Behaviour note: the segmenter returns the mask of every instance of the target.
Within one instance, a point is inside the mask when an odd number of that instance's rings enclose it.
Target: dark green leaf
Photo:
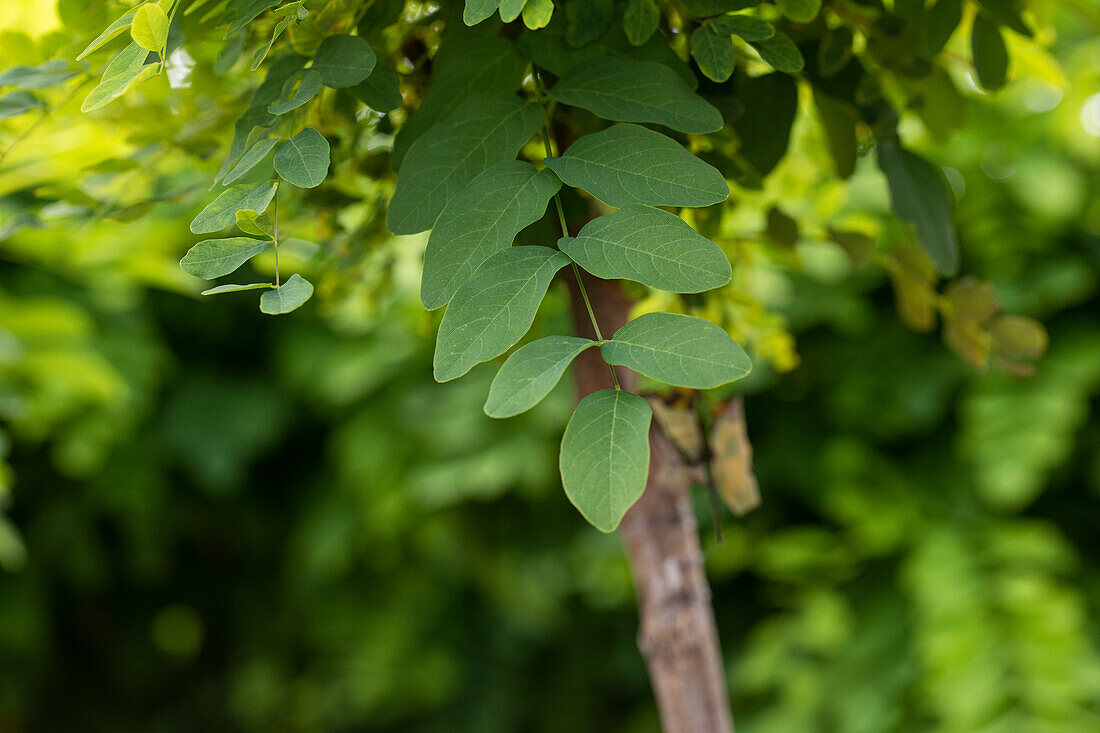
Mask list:
[[[380,59],[371,75],[352,90],[358,99],[375,111],[385,113],[401,107],[403,103],[398,76],[385,60]]]
[[[550,393],[573,360],[582,352],[597,343],[589,339],[567,336],[549,336],[527,344],[510,355],[493,380],[484,408],[485,413],[490,417],[503,418],[514,416],[532,408]]]
[[[752,44],[759,52],[762,59],[778,71],[789,73],[796,73],[802,70],[805,64],[803,56],[791,38],[784,33],[778,32],[772,38]]]
[[[566,41],[572,46],[576,48],[582,47],[599,39],[610,29],[614,16],[614,8],[612,0],[567,0],[565,7],[567,23]]]
[[[769,23],[755,16],[743,15],[723,15],[708,21],[711,28],[718,35],[736,35],[746,41],[762,41],[772,38],[776,32],[775,28]]]
[[[776,0],[776,2],[785,16],[798,23],[807,23],[816,18],[821,9],[822,4],[821,0]]]
[[[733,45],[729,35],[719,35],[712,30],[709,23],[705,23],[692,33],[690,44],[691,54],[705,76],[716,82],[724,82],[731,76],[734,70],[736,61]]]
[[[857,160],[858,144],[856,128],[859,117],[858,111],[847,103],[830,96],[814,88],[813,98],[828,139],[830,151],[835,162],[838,175],[847,180],[854,172]]]
[[[321,44],[314,56],[311,68],[320,73],[325,86],[336,88],[353,87],[368,78],[376,65],[376,56],[367,42],[358,36],[342,34],[327,37]]]
[[[903,149],[894,141],[882,141],[878,147],[878,162],[888,181],[893,211],[897,218],[914,223],[920,243],[932,258],[941,272],[946,275],[954,275],[958,268],[958,247],[952,219],[953,201],[949,186],[938,168],[917,155]]]
[[[627,510],[641,497],[647,482],[649,467],[649,427],[653,412],[648,403],[637,395],[619,390],[600,390],[587,396],[578,403],[563,436],[559,464],[564,489],[567,496],[589,523],[602,532],[612,532],[617,528]]]
[[[295,310],[309,300],[314,291],[314,286],[307,280],[296,273],[278,288],[270,290],[262,295],[260,301],[260,312],[271,315],[278,315],[288,313]]]
[[[292,184],[301,188],[313,188],[321,184],[327,175],[330,162],[330,146],[326,139],[314,128],[306,128],[285,143],[276,154],[274,160],[274,168],[281,178]]]
[[[487,19],[497,12],[500,5],[501,0],[465,0],[465,5],[463,15],[463,22],[468,26],[473,26]]]
[[[660,19],[659,10],[654,0],[630,0],[624,13],[623,21],[623,29],[630,44],[634,46],[640,46],[650,39],[657,30]]]
[[[924,23],[924,35],[922,41],[922,48],[925,56],[932,56],[939,53],[947,43],[962,20],[962,0],[936,0],[935,4],[926,11]]]
[[[193,246],[180,261],[181,268],[189,274],[208,280],[230,274],[250,259],[267,248],[269,242],[245,237],[235,237],[226,239],[205,240]]]
[[[971,37],[973,61],[978,80],[985,89],[993,91],[1002,88],[1006,82],[1009,59],[1006,47],[999,26],[985,14],[979,14],[974,20]]]
[[[266,210],[277,190],[277,183],[268,181],[254,184],[241,184],[227,189],[201,211],[191,223],[190,230],[197,234],[211,233],[225,229],[236,223],[236,213],[241,210],[252,210],[261,213]]]

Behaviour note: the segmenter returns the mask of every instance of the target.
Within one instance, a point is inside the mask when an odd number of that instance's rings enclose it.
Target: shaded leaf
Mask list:
[[[776,0],[776,3],[780,8],[783,14],[793,21],[800,23],[807,23],[813,20],[821,10],[822,0]]]
[[[509,356],[493,380],[484,408],[485,413],[490,417],[503,418],[514,416],[532,408],[550,393],[573,360],[582,352],[597,343],[589,339],[569,336],[549,336],[532,342],[522,347]]]
[[[269,239],[274,239],[274,227],[272,218],[266,213],[261,214],[251,210],[237,211],[236,218],[238,228],[250,235],[265,237]]]
[[[614,9],[612,0],[566,0],[565,11],[567,22],[566,39],[569,45],[578,48],[598,40],[610,29],[614,18]]]
[[[353,88],[353,92],[358,99],[377,112],[389,112],[402,106],[403,102],[398,76],[385,60],[380,59],[371,75],[365,80]]]
[[[775,28],[769,23],[757,17],[748,15],[723,15],[707,21],[711,28],[716,34],[729,36],[736,35],[748,42],[768,40],[776,34]]]
[[[241,184],[227,189],[201,211],[191,223],[190,229],[193,233],[202,234],[220,231],[236,223],[236,212],[246,209],[261,212],[266,210],[277,190],[277,184],[269,180],[254,184]]]
[[[292,88],[294,92],[281,101],[269,105],[268,110],[272,115],[281,115],[298,108],[312,100],[323,87],[323,80],[321,74],[313,68],[303,71],[296,86],[292,80],[288,80],[284,88],[289,87],[288,93]]]
[[[878,147],[878,162],[888,181],[893,212],[900,219],[911,222],[915,225],[918,239],[943,274],[952,275],[958,270],[958,247],[952,219],[953,201],[949,186],[938,168],[919,156],[903,149],[894,141],[882,141]]]
[[[232,183],[245,175],[266,158],[273,148],[281,142],[278,138],[272,139],[261,139],[253,144],[230,170],[222,182],[227,185]]]
[[[369,77],[376,64],[376,57],[374,52],[365,40],[357,36],[342,34],[325,37],[315,54],[311,68],[321,74],[324,85],[334,88],[342,88],[355,86]]]
[[[624,31],[629,43],[634,46],[640,46],[650,39],[657,30],[660,19],[659,10],[654,0],[630,0],[625,10],[622,23]]]
[[[796,73],[804,69],[805,61],[798,47],[790,37],[778,31],[772,38],[752,43],[762,59],[778,71],[789,73]]]
[[[736,62],[733,45],[729,35],[716,34],[708,22],[693,31],[690,43],[691,54],[705,76],[710,79],[717,82],[724,82],[732,75]]]
[[[205,240],[193,246],[180,261],[181,268],[189,274],[208,280],[230,274],[254,256],[264,251],[269,243],[263,240],[258,240],[246,237],[235,237],[225,239]]]
[[[1007,50],[999,26],[987,15],[979,13],[974,20],[971,39],[973,61],[977,78],[983,88],[993,91],[1002,88],[1006,82],[1009,59]]]

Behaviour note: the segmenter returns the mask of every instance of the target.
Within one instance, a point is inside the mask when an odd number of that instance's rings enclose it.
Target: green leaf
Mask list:
[[[888,181],[893,212],[900,219],[911,222],[915,225],[918,240],[935,262],[941,273],[949,276],[955,274],[958,268],[958,247],[952,219],[953,200],[949,186],[938,168],[919,156],[903,149],[895,141],[885,141],[878,144],[878,162]]]
[[[627,510],[641,497],[647,482],[649,467],[649,432],[652,410],[647,402],[637,395],[619,390],[601,390],[584,397],[577,406],[566,428],[562,442],[559,463],[564,492],[589,523],[602,532],[609,533],[616,529]]]
[[[225,229],[236,223],[236,212],[246,209],[261,212],[266,210],[277,190],[277,183],[269,181],[253,184],[241,184],[227,189],[201,211],[191,223],[190,230],[197,234],[211,233]]]
[[[634,46],[640,46],[650,39],[658,28],[660,17],[660,12],[654,0],[630,0],[624,13],[622,24],[629,43]]]
[[[567,22],[566,40],[569,45],[575,48],[582,47],[599,39],[610,29],[614,18],[614,8],[612,0],[566,0],[565,11]]]
[[[741,142],[737,162],[741,170],[737,175],[739,182],[746,187],[761,187],[763,178],[775,168],[788,150],[790,135],[798,109],[798,87],[795,79],[785,74],[771,73],[755,77],[744,77],[738,80],[737,88],[738,100],[743,109],[752,112],[741,115],[733,121],[733,127]]]
[[[274,289],[275,286],[271,283],[254,283],[250,284],[229,284],[221,285],[201,292],[204,296],[263,289]]]
[[[729,188],[719,171],[700,160],[674,141],[661,134],[633,124],[616,124],[604,131],[583,136],[571,145],[563,156],[545,161],[567,185],[583,188],[608,205],[618,207],[636,204],[659,206],[708,206],[725,200],[729,193]]]
[[[822,3],[821,0],[776,0],[777,5],[780,7],[782,13],[788,18],[797,23],[807,23],[816,18],[820,11]]]
[[[591,274],[604,279],[629,279],[653,288],[683,293],[701,292],[727,284],[732,274],[728,259],[717,245],[700,235],[678,216],[659,209],[631,204],[612,214],[598,217],[585,225],[576,238],[562,238],[559,243],[561,250]]]
[[[274,160],[274,168],[281,178],[292,184],[301,188],[313,188],[321,184],[327,175],[330,162],[330,146],[326,139],[314,128],[306,128],[285,143],[276,154]]]
[[[8,119],[24,113],[32,109],[39,109],[45,106],[38,98],[26,91],[13,91],[0,97],[0,120]]]
[[[734,70],[736,61],[733,45],[729,35],[718,35],[711,28],[708,22],[694,30],[691,36],[690,46],[691,54],[706,77],[717,82],[724,82],[731,76]]]
[[[250,259],[266,249],[270,242],[244,237],[235,237],[225,239],[205,240],[193,246],[180,261],[181,268],[189,274],[208,280],[230,274]]]
[[[86,97],[81,107],[81,112],[88,112],[107,104],[123,94],[130,84],[139,78],[146,69],[145,65],[149,52],[136,43],[132,43],[118,53],[105,69],[101,81]],[[155,67],[151,65],[147,68],[152,71]]]
[[[334,88],[353,87],[368,78],[376,65],[376,56],[369,44],[361,37],[343,34],[326,37],[314,55],[312,69],[320,73],[325,85]]]
[[[723,120],[718,110],[691,90],[678,74],[666,66],[655,62],[608,58],[592,64],[579,65],[563,76],[548,94],[561,103],[586,109],[607,120],[657,123],[682,132],[691,133],[713,132],[722,128]]]
[[[778,71],[789,73],[796,73],[802,70],[805,64],[804,58],[794,41],[784,33],[778,32],[771,38],[766,40],[753,43],[762,59]]]
[[[309,69],[302,72],[295,88],[293,79],[287,81],[284,87],[288,93],[293,89],[291,96],[281,95],[282,100],[268,106],[268,111],[274,115],[281,115],[299,108],[313,99],[323,86],[323,80],[321,75],[317,70]],[[374,73],[367,81],[374,77]]]
[[[61,84],[76,76],[75,72],[69,71],[69,64],[61,59],[44,63],[34,67],[22,65],[9,68],[0,73],[0,87],[15,86],[23,90],[39,90],[48,88]]]
[[[352,90],[358,99],[375,111],[385,113],[401,107],[403,103],[398,76],[388,63],[380,59],[371,75]]]
[[[477,364],[496,357],[511,348],[529,329],[545,293],[555,273],[570,262],[564,254],[547,247],[522,246],[508,248],[489,257],[457,291],[446,312],[439,328],[434,360],[434,373],[437,381],[446,382],[462,376]]]
[[[447,29],[439,51],[433,61],[433,80],[419,107],[401,127],[395,139],[392,155],[393,170],[399,170],[412,144],[431,128],[444,120],[473,95],[494,92],[509,96],[521,85],[526,69],[526,62],[517,53],[515,45],[504,40],[492,32],[492,23],[471,29],[459,24]]]
[[[266,158],[273,148],[281,141],[276,138],[259,140],[251,146],[225,176],[223,183],[227,185],[241,178]]]
[[[827,94],[814,87],[813,98],[828,139],[830,151],[835,162],[838,175],[847,180],[854,172],[857,160],[858,144],[856,129],[859,118],[858,110],[849,104]]]
[[[530,343],[522,347],[509,356],[493,380],[484,408],[485,414],[496,419],[514,416],[531,409],[550,393],[557,384],[567,368],[580,353],[597,343],[589,339],[569,336],[549,336]]]
[[[926,11],[924,23],[924,34],[922,40],[922,50],[925,56],[931,57],[939,53],[945,46],[962,20],[962,0],[936,0],[935,4]]]
[[[999,26],[989,16],[979,13],[974,20],[971,38],[973,61],[977,78],[984,89],[992,91],[999,89],[1005,85],[1009,60],[1007,50]]]
[[[748,42],[755,42],[771,39],[777,31],[771,24],[755,16],[743,15],[724,15],[709,20],[709,25],[714,32],[721,35],[736,35]]]
[[[535,30],[543,28],[549,24],[552,18],[554,10],[553,0],[527,0],[522,13],[523,22],[526,27],[531,30]]]
[[[712,388],[743,378],[752,370],[751,361],[739,345],[719,326],[697,317],[667,313],[648,313],[626,324],[601,349],[607,363],[625,366],[659,381],[678,386],[696,389]]]
[[[527,0],[501,0],[499,11],[501,19],[504,23],[509,23],[517,19],[522,12]]]
[[[295,273],[284,283],[279,287],[266,292],[261,296],[260,305],[261,312],[271,315],[278,315],[288,313],[295,310],[308,301],[314,292],[314,286],[307,280]]]
[[[269,239],[274,239],[274,227],[272,219],[267,213],[261,214],[251,210],[244,210],[236,212],[236,219],[238,228],[250,235],[265,237]]]
[[[527,162],[509,161],[494,166],[481,173],[451,199],[443,209],[431,233],[425,254],[421,294],[426,309],[433,310],[446,304],[465,281],[492,254],[510,246],[518,232],[540,218],[546,210],[547,203],[560,187],[560,181],[548,170],[539,171]]]
[[[290,17],[286,17],[276,25],[270,38],[265,45],[257,49],[254,54],[251,69],[253,71],[257,70],[266,58],[271,48],[292,20]]]
[[[496,13],[502,0],[466,0],[463,15],[463,22],[468,26],[473,26],[487,19],[495,13]]]
[[[149,51],[160,52],[166,47],[170,23],[167,15],[163,9],[154,3],[148,3],[138,8],[130,26],[131,36],[136,44]]]
[[[77,56],[76,60],[79,61],[100,48],[128,29],[136,14],[136,10],[125,14],[112,23]]]
[[[412,234],[431,228],[447,202],[484,170],[498,163],[513,159],[520,148],[543,123],[544,115],[541,105],[525,104],[513,96],[475,95],[462,104],[446,121],[432,129],[413,144],[403,165],[387,214],[387,226],[393,234]]]

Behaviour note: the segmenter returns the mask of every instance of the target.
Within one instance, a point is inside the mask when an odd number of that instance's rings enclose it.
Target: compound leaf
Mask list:
[[[532,408],[550,393],[572,361],[582,352],[597,343],[589,339],[570,336],[549,336],[532,342],[522,347],[509,356],[493,380],[484,410],[489,417],[504,418],[514,416]]]

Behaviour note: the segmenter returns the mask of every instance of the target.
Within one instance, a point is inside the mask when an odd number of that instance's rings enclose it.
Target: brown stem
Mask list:
[[[650,472],[644,496],[625,514],[620,530],[632,569],[640,615],[639,645],[646,662],[665,733],[730,733],[732,722],[718,637],[689,490],[698,470],[687,465],[654,421],[650,433]],[[631,306],[617,282],[600,280],[584,274],[584,283],[602,330],[609,335],[625,323]],[[588,350],[577,360],[575,375],[579,397],[612,386],[609,372],[596,350]],[[576,333],[592,337],[592,327],[577,285],[570,280]],[[624,389],[633,389],[637,381],[632,371],[620,368],[617,373]]]

